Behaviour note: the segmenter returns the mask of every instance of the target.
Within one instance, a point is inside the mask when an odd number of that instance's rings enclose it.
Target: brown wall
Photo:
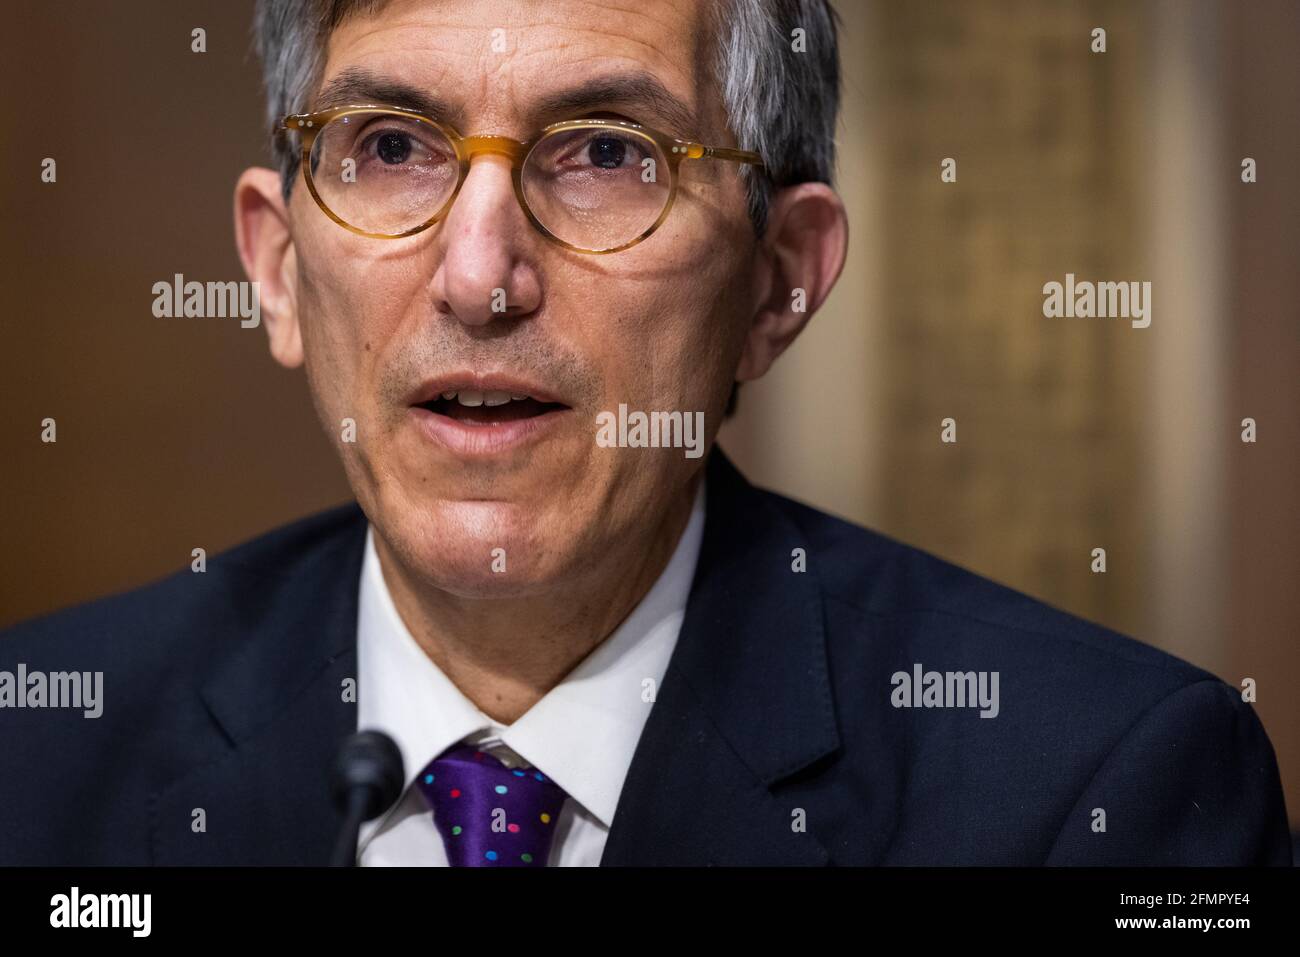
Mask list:
[[[194,546],[216,551],[284,521],[348,498],[347,484],[313,414],[301,372],[285,372],[269,358],[263,328],[241,328],[237,320],[155,318],[152,285],[177,273],[199,281],[243,279],[233,242],[231,195],[236,176],[247,166],[264,163],[259,80],[248,42],[251,2],[52,3],[33,1],[6,4],[1,76],[6,90],[0,175],[3,185],[3,338],[0,367],[6,398],[0,416],[4,453],[3,541],[0,557],[0,622],[133,586],[185,566]],[[47,416],[57,420],[57,444],[40,443],[40,422]],[[44,156],[57,160],[57,183],[43,184],[39,176]],[[190,52],[192,28],[207,29],[207,53]]]
[[[1229,346],[1227,356],[1233,426],[1249,415],[1259,422],[1258,444],[1233,446],[1225,509],[1230,519],[1230,546],[1225,552],[1230,597],[1228,642],[1231,678],[1253,677],[1259,684],[1258,709],[1278,753],[1292,821],[1300,821],[1300,710],[1294,690],[1300,675],[1300,447],[1300,182],[1294,172],[1300,148],[1300,4],[1274,2],[1252,5],[1250,16],[1223,16],[1229,137],[1235,147],[1223,160],[1234,167],[1243,155],[1255,156],[1262,172],[1258,186],[1234,185],[1229,223],[1231,294],[1228,310]]]

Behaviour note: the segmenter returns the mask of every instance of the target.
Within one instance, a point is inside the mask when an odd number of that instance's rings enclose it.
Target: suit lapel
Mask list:
[[[829,863],[829,854],[812,834],[792,829],[793,809],[774,797],[769,788],[838,748],[839,736],[832,708],[820,590],[812,573],[792,571],[792,549],[807,546],[798,528],[747,482],[715,446],[709,462],[705,534],[683,626],[661,688],[633,758],[601,861],[601,865],[816,865]]]
[[[328,775],[341,739],[356,730],[355,694],[344,702],[344,680],[356,678],[356,633],[358,586],[367,522],[358,508],[341,533],[285,561],[294,572],[287,580],[283,569],[234,565],[223,570],[232,577],[231,594],[242,604],[241,617],[253,621],[238,651],[223,660],[200,694],[221,741],[217,757],[159,791],[153,802],[153,859],[156,864],[326,863],[341,821],[330,796]],[[202,810],[207,830],[195,832],[196,810]]]

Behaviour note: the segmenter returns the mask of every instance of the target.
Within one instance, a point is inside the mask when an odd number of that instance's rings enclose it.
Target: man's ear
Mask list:
[[[766,274],[758,277],[758,288],[763,291],[748,332],[736,376],[737,381],[755,380],[765,374],[778,356],[793,342],[830,292],[845,263],[848,235],[847,215],[842,200],[830,186],[809,181],[774,192],[769,208],[766,229],[761,245],[761,268]]]
[[[265,168],[250,168],[239,177],[234,194],[235,233],[239,254],[248,279],[258,283],[261,316],[269,337],[270,350],[276,361],[291,369],[303,363],[303,347],[296,302],[296,260],[279,173]]]

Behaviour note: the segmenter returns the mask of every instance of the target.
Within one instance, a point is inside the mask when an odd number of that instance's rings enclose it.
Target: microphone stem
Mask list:
[[[366,786],[355,786],[349,792],[347,800],[347,812],[331,860],[331,867],[348,867],[355,866],[359,831],[370,799],[370,788]]]

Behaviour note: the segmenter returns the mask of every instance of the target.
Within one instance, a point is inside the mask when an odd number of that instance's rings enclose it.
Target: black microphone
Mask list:
[[[333,766],[330,783],[335,804],[346,815],[332,855],[331,866],[355,866],[359,830],[362,823],[376,817],[393,805],[403,791],[405,780],[401,753],[391,737],[379,731],[361,731],[343,740]]]

